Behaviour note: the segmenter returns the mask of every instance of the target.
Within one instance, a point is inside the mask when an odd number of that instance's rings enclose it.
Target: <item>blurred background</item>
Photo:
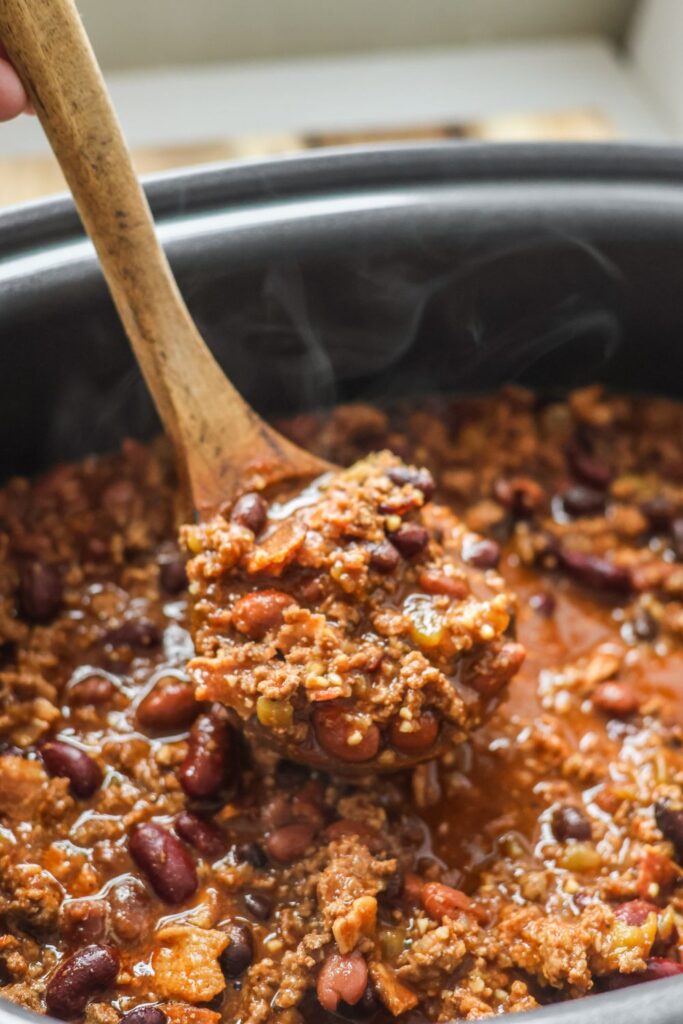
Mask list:
[[[342,0],[115,0],[76,0],[110,86],[140,174],[211,161],[286,152],[309,147],[374,140],[447,138],[679,140],[683,135],[683,0]],[[63,190],[63,182],[34,119],[24,118],[3,126],[0,135],[0,206]]]

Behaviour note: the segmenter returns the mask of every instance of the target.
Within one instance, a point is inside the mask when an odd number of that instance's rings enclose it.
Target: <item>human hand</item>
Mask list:
[[[0,122],[9,120],[24,112],[30,112],[31,108],[27,94],[16,72],[7,58],[6,52],[0,42]]]

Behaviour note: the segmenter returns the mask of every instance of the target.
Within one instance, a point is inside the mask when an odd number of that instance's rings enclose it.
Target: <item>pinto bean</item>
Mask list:
[[[138,1005],[124,1013],[121,1018],[119,1024],[167,1024],[168,1017],[159,1006],[150,1003]]]
[[[319,972],[316,985],[316,994],[323,1009],[332,1012],[336,1011],[340,1000],[351,1006],[357,1004],[364,995],[368,982],[368,971],[365,959],[360,952],[355,951],[344,955],[334,952],[328,953]]]
[[[115,686],[109,678],[93,674],[78,681],[68,692],[68,699],[71,706],[79,707],[91,705],[96,706],[105,704],[114,696]]]
[[[232,622],[237,630],[252,640],[258,640],[264,637],[268,632],[281,626],[283,622],[283,615],[285,608],[296,603],[292,596],[273,589],[249,593],[238,599],[235,603],[232,610]]]
[[[187,795],[194,799],[200,799],[216,796],[226,784],[228,775],[234,756],[234,738],[229,724],[217,715],[213,713],[199,716],[193,725],[188,739],[188,752],[179,770],[180,782]]]
[[[234,505],[230,514],[231,521],[247,528],[257,535],[262,531],[267,518],[268,507],[264,499],[257,492],[250,492],[241,496]]]
[[[45,997],[48,1012],[61,1019],[70,1020],[82,1015],[88,1002],[111,986],[115,980],[118,972],[119,962],[118,953],[113,946],[92,944],[84,947],[74,953],[59,965],[50,978],[47,984]]]
[[[585,841],[590,840],[592,835],[590,822],[580,810],[570,805],[563,805],[554,811],[551,821],[551,827],[553,835],[558,842],[564,842],[570,839]]]
[[[140,936],[150,932],[154,923],[154,913],[153,898],[144,883],[138,878],[128,875],[113,885],[109,892],[110,920],[112,930],[118,941],[125,943],[136,943]]]
[[[381,737],[378,727],[373,723],[367,728],[363,722],[357,722],[352,714],[339,707],[317,707],[313,714],[313,727],[318,743],[331,756],[347,763],[360,763],[372,759],[379,750]]]
[[[161,678],[137,706],[136,713],[137,720],[143,727],[163,731],[182,729],[191,724],[199,713],[200,706],[195,699],[193,688],[189,683],[172,676]]]
[[[78,797],[85,798],[92,796],[102,783],[102,772],[97,762],[85,752],[65,742],[53,740],[45,743],[41,746],[39,751],[48,773],[52,776],[68,778],[72,792]]]
[[[598,685],[592,695],[592,700],[595,707],[606,713],[619,718],[627,717],[637,712],[639,705],[637,694],[629,684],[615,681],[605,681]]]
[[[197,887],[197,875],[191,855],[181,841],[168,830],[157,824],[148,822],[136,825],[130,835],[128,845],[131,856],[160,898],[170,904],[180,904],[193,895]]]
[[[396,530],[387,533],[390,541],[403,557],[409,559],[419,554],[426,548],[429,538],[428,531],[422,526],[416,523],[404,523]]]
[[[311,845],[315,832],[314,826],[306,823],[292,823],[277,829],[267,838],[266,848],[270,856],[280,864],[291,864],[302,856]]]
[[[419,574],[418,581],[420,588],[427,593],[451,597],[456,600],[463,600],[469,594],[469,587],[463,579],[449,575],[437,569],[425,569]]]
[[[53,620],[62,605],[63,590],[60,572],[53,566],[37,560],[25,562],[20,568],[18,597],[20,610],[23,616],[32,622],[43,624]]]
[[[227,946],[220,956],[220,962],[223,973],[228,980],[238,978],[251,965],[254,954],[254,943],[252,931],[246,923],[240,922],[234,922],[225,930],[230,938]]]
[[[429,882],[422,885],[420,892],[420,901],[425,912],[434,920],[439,921],[445,916],[454,917],[467,910],[471,903],[470,898],[463,892],[445,884],[434,882]]]
[[[227,844],[224,835],[220,829],[214,822],[189,811],[183,811],[178,816],[174,824],[175,830],[179,837],[189,844],[208,860],[215,861],[226,852]]]
[[[417,729],[410,731],[402,731],[403,720],[397,715],[390,721],[388,731],[389,742],[394,748],[407,755],[421,755],[431,748],[435,742],[439,732],[439,723],[435,714],[429,709],[420,714],[417,724]]]

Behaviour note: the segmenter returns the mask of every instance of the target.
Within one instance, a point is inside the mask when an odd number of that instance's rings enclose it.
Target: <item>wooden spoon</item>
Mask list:
[[[244,489],[294,478],[317,476],[331,467],[290,442],[269,426],[245,402],[223,372],[200,335],[183,300],[156,235],[149,206],[132,167],[130,155],[90,43],[72,0],[0,0],[0,37],[20,75],[71,190],[84,225],[95,246],[110,291],[165,428],[175,448],[181,480],[189,489],[194,506],[204,517]]]

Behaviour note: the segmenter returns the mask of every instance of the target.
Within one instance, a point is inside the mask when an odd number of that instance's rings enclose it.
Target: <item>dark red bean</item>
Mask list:
[[[590,839],[592,834],[590,822],[580,810],[570,805],[565,805],[556,809],[553,813],[551,821],[551,828],[555,839],[559,842],[564,842],[570,839],[585,841]]]
[[[146,1004],[141,1004],[125,1012],[121,1018],[119,1024],[167,1024],[167,1016],[159,1006],[150,1003]]]
[[[388,532],[388,537],[394,546],[404,558],[412,558],[419,554],[426,548],[429,538],[428,531],[422,526],[416,523],[404,523],[395,531]]]
[[[253,961],[254,951],[254,942],[252,932],[248,925],[242,922],[234,922],[226,930],[229,940],[227,947],[220,956],[220,962],[223,973],[227,979],[234,979],[240,977]]]
[[[614,913],[617,918],[630,926],[640,926],[644,924],[650,914],[654,913],[656,916],[659,912],[659,908],[655,905],[647,901],[640,899],[634,899],[619,905],[614,909]]]
[[[670,498],[664,495],[655,495],[654,497],[643,502],[640,507],[642,513],[647,518],[650,529],[656,532],[664,532],[668,531],[676,514],[676,507]]]
[[[390,744],[396,749],[408,755],[421,755],[431,748],[436,741],[439,731],[439,721],[433,712],[427,710],[422,712],[417,723],[417,729],[410,732],[402,731],[401,726],[405,723],[399,716],[395,716],[389,723],[388,736]]]
[[[121,626],[111,629],[105,634],[104,643],[116,647],[126,646],[136,650],[145,650],[160,644],[162,636],[161,631],[154,622],[145,619],[131,620],[124,622]]]
[[[357,731],[362,731],[352,712],[347,712],[341,707],[316,707],[313,713],[313,726],[316,738],[321,748],[332,757],[346,763],[360,763],[372,759],[378,752],[382,736],[377,726],[373,723],[365,730],[359,743],[348,743]]]
[[[410,484],[423,493],[425,500],[429,500],[433,496],[435,489],[435,484],[432,475],[427,469],[404,466],[391,467],[386,473],[393,483],[399,486]]]
[[[225,854],[227,847],[225,838],[221,830],[215,823],[189,811],[182,811],[176,819],[174,826],[176,833],[185,841],[200,853],[207,860],[214,861]]]
[[[180,904],[193,895],[197,887],[197,878],[195,866],[189,851],[178,838],[166,829],[157,824],[147,822],[135,826],[130,835],[128,845],[131,856],[159,897],[169,904]]]
[[[600,490],[605,490],[608,486],[612,477],[612,473],[608,465],[596,457],[589,454],[578,446],[570,446],[567,452],[567,457],[570,468],[574,476],[586,484]]]
[[[235,844],[232,852],[236,863],[246,863],[257,869],[263,869],[267,864],[267,858],[261,846],[255,842],[251,841]]]
[[[632,591],[632,580],[628,569],[596,555],[560,548],[557,553],[558,564],[567,574],[578,582],[592,589],[623,594]]]
[[[119,959],[117,951],[112,946],[92,944],[84,947],[73,954],[59,965],[48,981],[45,996],[47,1013],[62,1019],[69,1020],[82,1016],[89,1001],[109,988],[114,982],[118,973]]]
[[[605,506],[605,496],[603,492],[584,485],[576,485],[567,489],[561,497],[563,508],[571,516],[589,516],[603,513]]]
[[[55,740],[44,743],[40,748],[40,754],[49,774],[53,776],[68,778],[72,792],[78,797],[85,798],[92,796],[102,783],[102,772],[97,762],[85,752],[69,744]]]
[[[369,545],[369,565],[371,569],[382,574],[387,575],[393,572],[398,567],[400,560],[400,556],[396,547],[388,541],[381,542]]]
[[[115,692],[115,687],[111,680],[104,676],[92,675],[79,681],[68,690],[68,702],[73,706],[78,707],[90,705],[96,706],[104,704],[111,700]]]
[[[262,893],[253,892],[249,892],[244,895],[244,904],[248,911],[259,921],[267,921],[272,912],[272,904],[270,899]]]
[[[655,819],[657,826],[663,835],[674,847],[676,859],[679,864],[683,865],[683,806],[677,806],[671,801],[660,801],[655,804]]]
[[[267,517],[268,507],[265,501],[258,493],[251,492],[241,496],[235,504],[230,515],[232,521],[249,529],[257,536],[264,527]]]
[[[63,595],[63,588],[60,573],[55,567],[36,560],[24,563],[19,569],[19,607],[23,616],[32,622],[43,624],[52,620],[61,608]]]
[[[142,700],[136,708],[136,720],[144,727],[161,731],[175,730],[185,728],[193,722],[200,710],[200,706],[195,699],[192,685],[173,676],[161,678],[154,687]]]
[[[200,715],[191,728],[188,743],[188,751],[179,771],[180,782],[187,795],[194,799],[203,799],[215,796],[226,786],[231,767],[234,768],[234,738],[229,724],[215,713]]]
[[[481,569],[492,569],[498,566],[501,555],[500,546],[492,539],[479,537],[473,534],[466,536],[463,542],[461,554],[464,561],[468,564]]]
[[[537,614],[545,618],[550,618],[554,613],[556,606],[556,600],[553,594],[543,591],[533,595],[529,599],[529,605]]]
[[[292,823],[275,830],[267,839],[266,846],[268,854],[277,862],[283,864],[289,864],[303,856],[311,844],[316,830],[312,825],[305,823]]]
[[[188,581],[185,563],[183,559],[179,555],[161,562],[159,566],[159,578],[162,588],[170,595],[174,596],[186,589]]]

